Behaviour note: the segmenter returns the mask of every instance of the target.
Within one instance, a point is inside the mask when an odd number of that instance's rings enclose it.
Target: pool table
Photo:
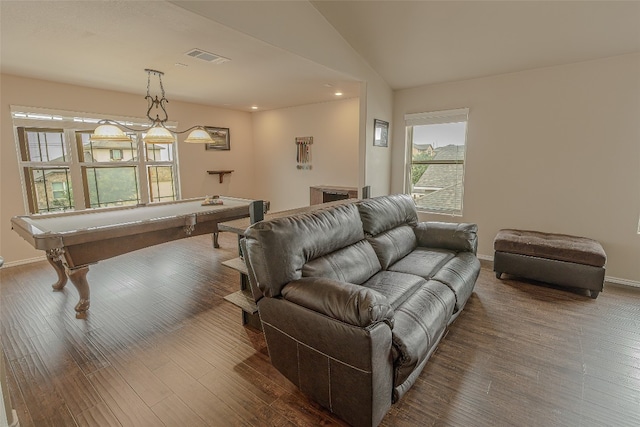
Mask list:
[[[69,278],[78,291],[79,301],[75,308],[77,318],[85,318],[90,305],[90,291],[86,276],[90,265],[109,258],[154,245],[192,236],[212,233],[214,237],[214,247],[217,247],[218,223],[235,219],[251,217],[252,222],[261,220],[264,213],[262,201],[228,197],[219,197],[223,204],[202,206],[203,198],[128,207],[102,208],[80,211],[41,214],[26,216],[16,216],[11,219],[12,228],[35,248],[46,251],[48,260],[58,274],[58,280],[53,286],[54,290],[62,290]]]

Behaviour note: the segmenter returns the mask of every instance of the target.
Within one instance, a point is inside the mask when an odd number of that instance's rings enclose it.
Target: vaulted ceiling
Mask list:
[[[164,82],[168,98],[249,111],[252,104],[266,110],[335,99],[334,91],[342,91],[346,97],[358,96],[359,84],[357,79],[252,36],[221,19],[216,19],[216,8],[236,9],[238,14],[256,5],[252,2],[224,2],[104,1],[4,1],[0,2],[1,72],[54,81],[140,94],[146,91],[145,67],[165,71]],[[640,2],[592,1],[507,2],[383,1],[313,1],[312,5],[360,56],[394,89],[498,74],[631,53],[640,52]],[[185,55],[194,47],[231,59],[217,66]],[[265,22],[259,24],[269,31],[279,31]]]
[[[386,81],[394,89],[410,88],[427,84],[466,79],[576,62],[611,56],[640,52],[640,1],[386,1],[376,2],[362,1],[315,1],[314,5],[342,35]]]

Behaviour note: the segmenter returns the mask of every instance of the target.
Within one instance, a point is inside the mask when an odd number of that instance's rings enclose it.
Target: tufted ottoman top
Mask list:
[[[543,258],[601,267],[606,264],[606,255],[600,243],[592,239],[568,235],[547,233],[535,231],[508,229],[502,229],[497,234],[494,240],[494,250],[502,252],[533,256]]]

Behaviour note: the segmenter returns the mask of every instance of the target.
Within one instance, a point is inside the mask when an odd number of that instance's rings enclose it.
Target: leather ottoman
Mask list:
[[[605,272],[606,254],[600,243],[592,239],[583,237],[526,230],[508,229],[502,229],[497,234],[494,240],[494,270],[498,279],[504,273],[557,285],[590,290],[591,298],[597,298],[599,292],[603,290]]]

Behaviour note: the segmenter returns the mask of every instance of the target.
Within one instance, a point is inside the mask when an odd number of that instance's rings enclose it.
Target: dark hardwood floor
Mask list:
[[[88,275],[93,296],[88,320],[76,320],[73,309],[78,295],[70,283],[63,292],[51,292],[56,273],[46,262],[0,269],[2,341],[10,393],[22,426],[236,426],[345,425],[308,399],[271,367],[262,334],[240,326],[240,310],[222,298],[238,288],[238,274],[219,263],[237,256],[235,235],[222,233],[220,249],[213,250],[209,236],[186,239],[135,252],[93,265]],[[414,386],[383,420],[382,426],[640,426],[640,289],[607,284],[596,301],[585,294],[522,281],[496,279],[490,269],[483,268],[475,291],[462,314],[451,327]]]

